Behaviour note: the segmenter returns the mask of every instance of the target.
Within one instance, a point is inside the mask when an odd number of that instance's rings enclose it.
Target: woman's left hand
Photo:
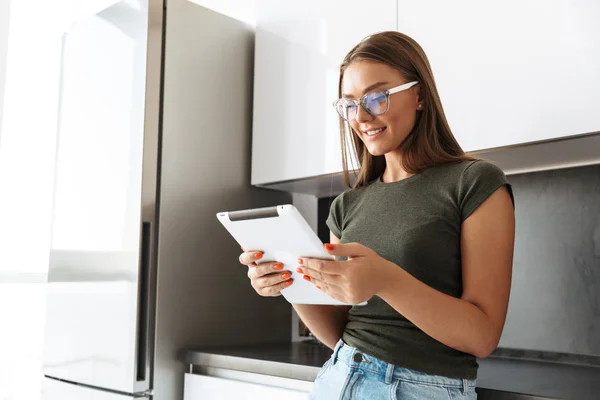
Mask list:
[[[358,243],[332,244],[324,244],[325,250],[331,255],[348,257],[348,261],[333,261],[302,257],[298,260],[300,265],[297,272],[304,274],[304,278],[314,284],[321,290],[333,298],[349,304],[357,304],[368,300],[379,293],[388,284],[391,271],[396,271],[400,267],[381,257],[371,249]]]

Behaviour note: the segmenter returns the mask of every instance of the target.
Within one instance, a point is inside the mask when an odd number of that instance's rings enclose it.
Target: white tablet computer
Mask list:
[[[288,302],[296,304],[310,304],[351,305],[334,299],[315,287],[313,283],[307,282],[296,270],[299,257],[307,257],[323,259],[335,259],[324,250],[321,241],[298,211],[293,205],[281,205],[270,207],[217,213],[217,217],[233,237],[244,249],[264,251],[263,259],[256,263],[277,261],[284,264],[284,271],[290,272],[294,282],[291,286],[280,291]],[[359,305],[368,304],[364,302]]]

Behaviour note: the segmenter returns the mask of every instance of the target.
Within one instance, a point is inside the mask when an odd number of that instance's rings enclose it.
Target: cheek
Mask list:
[[[351,132],[352,135],[356,135],[357,132],[359,132],[359,125],[357,121],[355,120],[351,122],[350,125],[353,131],[354,132]]]
[[[401,108],[399,107],[395,109],[390,108],[389,112],[385,114],[385,123],[393,129],[391,130],[410,131],[414,125],[415,120],[416,116],[416,111],[412,110],[407,107]]]

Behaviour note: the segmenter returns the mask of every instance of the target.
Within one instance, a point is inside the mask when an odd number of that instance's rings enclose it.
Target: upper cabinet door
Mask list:
[[[357,0],[349,0],[342,3],[312,0],[286,2],[275,0],[258,0],[257,4],[252,159],[252,184],[264,184],[327,174],[341,171],[341,154],[339,132],[339,120],[332,105],[338,96],[339,67],[348,51],[367,35],[380,31],[396,29],[396,0],[373,0],[367,4]]]
[[[600,3],[596,0],[511,0],[499,2],[485,2],[474,0],[430,0],[425,2],[398,0],[398,30],[411,36],[421,44],[429,58],[451,128],[465,151],[471,151],[600,131]]]

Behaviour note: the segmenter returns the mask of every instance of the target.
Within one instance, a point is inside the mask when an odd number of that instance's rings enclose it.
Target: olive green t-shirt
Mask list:
[[[332,233],[344,243],[357,242],[370,248],[382,257],[394,263],[422,282],[443,293],[458,298],[462,296],[462,277],[460,240],[462,223],[492,194],[503,185],[507,186],[512,199],[512,190],[502,170],[489,162],[478,160],[435,166],[397,182],[385,183],[378,179],[366,186],[344,192],[333,201],[327,223]],[[447,346],[427,335],[380,298],[374,295],[365,306],[353,306],[349,312],[349,319],[342,337],[345,343],[379,359],[398,366],[426,373],[456,378],[476,379],[478,365],[475,357]]]

